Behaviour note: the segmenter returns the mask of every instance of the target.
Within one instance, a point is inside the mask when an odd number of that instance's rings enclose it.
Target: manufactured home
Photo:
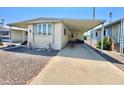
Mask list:
[[[112,49],[113,51],[122,52],[124,55],[124,18],[122,18],[120,19],[115,21],[108,24],[104,26],[104,30],[103,35],[111,39],[112,45]],[[101,40],[101,27],[95,30],[95,36],[94,34],[96,42],[100,40]]]
[[[60,50],[67,45],[69,41],[79,39],[79,40],[83,40],[83,33],[105,22],[102,20],[92,20],[76,19],[57,18],[35,18],[37,19],[28,20],[20,22],[12,23],[8,24],[10,28],[11,27],[13,26],[16,27],[20,27],[26,29],[28,29],[27,38],[28,43],[27,46],[31,46],[35,48],[48,48],[50,44],[52,48],[58,50]],[[11,33],[11,36],[16,36],[17,34],[20,35],[17,39],[19,39],[24,36],[20,34],[19,32],[15,34]]]
[[[3,26],[0,26],[0,40],[4,42],[10,41],[9,40],[9,29]]]
[[[0,27],[0,33],[1,41],[6,42],[19,43],[21,43],[27,40],[27,36],[28,30],[23,28],[15,27],[1,26]]]

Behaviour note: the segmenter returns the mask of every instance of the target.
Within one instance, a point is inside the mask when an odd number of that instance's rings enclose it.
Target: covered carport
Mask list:
[[[104,27],[104,23],[107,21],[103,20],[91,19],[92,20],[88,19],[62,19],[62,21],[65,25],[66,26],[67,26],[69,31],[71,32],[69,33],[74,33],[76,37],[74,40],[76,39],[82,39],[80,37],[83,36],[84,33],[94,29],[96,27],[100,25],[101,25],[102,29],[101,34],[102,39],[101,37],[101,51],[103,55],[103,40],[104,34],[103,36]],[[91,38],[91,47],[92,45],[92,39],[94,38]],[[78,36],[77,34],[78,32]],[[78,37],[79,34],[79,38]]]
[[[84,19],[80,19],[76,20],[70,19],[64,19],[62,20],[63,22],[68,28],[70,32],[70,33],[74,33],[74,40],[77,39],[82,39],[81,36],[83,36],[84,33],[94,29],[96,27],[100,25],[102,26],[102,30],[104,31],[104,26],[103,28],[105,20],[100,20],[94,19],[96,20],[92,19],[94,20]],[[101,35],[103,38],[103,33]],[[101,48],[102,50],[103,45]],[[79,34],[79,38],[78,36]],[[91,39],[93,39],[92,37]],[[103,40],[102,38],[101,40]],[[92,40],[91,41],[92,43]],[[91,45],[92,47],[92,44]]]

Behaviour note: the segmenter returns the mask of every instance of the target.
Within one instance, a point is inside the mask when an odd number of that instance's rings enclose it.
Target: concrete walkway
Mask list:
[[[60,84],[58,85],[65,84],[124,84],[124,72],[123,72],[115,66],[106,60],[91,49],[85,45],[77,45],[73,48],[70,48],[69,46],[64,49],[55,57],[50,60],[48,65],[42,70],[36,78],[34,78],[30,84]]]

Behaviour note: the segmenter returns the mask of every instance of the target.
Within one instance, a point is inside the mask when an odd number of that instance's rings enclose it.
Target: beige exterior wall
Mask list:
[[[117,25],[113,25],[112,28],[112,35],[113,39],[117,42],[119,41],[118,38],[120,37],[118,37],[120,30],[120,24],[115,24]]]
[[[11,30],[11,38],[12,42],[22,42],[26,40],[26,32],[24,30],[24,32],[20,30]]]
[[[62,40],[62,36],[63,24],[61,23],[56,23],[54,24],[53,35],[53,48],[59,50],[63,49],[62,48],[61,44]]]
[[[69,40],[69,31],[67,27],[63,24],[62,27],[62,31],[61,36],[62,34],[61,40],[61,44],[62,48],[66,46],[68,44]],[[64,36],[64,28],[66,30],[66,34]]]
[[[36,48],[48,48],[49,46],[49,42],[51,44],[53,49],[60,50],[61,50],[62,46],[61,41],[62,43],[62,36],[63,24],[59,22],[57,23],[53,23],[53,30],[52,35],[42,35],[34,34],[35,32],[33,28],[33,25],[28,25],[28,30],[29,28],[28,35],[28,46],[30,41],[32,45],[32,46]]]
[[[34,46],[38,48],[49,48],[49,44],[52,44],[52,36],[47,36],[35,35],[34,40]]]
[[[30,42],[31,44],[34,48],[34,42],[33,29],[33,25],[28,25],[28,30],[29,28],[28,33],[28,47]]]

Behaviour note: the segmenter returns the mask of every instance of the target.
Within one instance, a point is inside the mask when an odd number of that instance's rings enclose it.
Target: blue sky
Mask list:
[[[27,7],[29,8],[23,7],[10,7],[12,8],[8,7],[0,7],[0,12],[1,10],[0,17],[4,19],[6,24],[9,23],[21,21],[34,18],[41,17],[47,17],[68,18],[90,19],[92,18],[92,7],[86,7],[88,8],[80,7],[73,7],[69,8],[65,7],[39,7],[35,8]],[[109,12],[113,12],[112,19],[113,21],[118,19],[124,17],[124,8],[114,7],[115,8],[109,7],[105,7],[107,8],[100,7],[102,8],[97,7],[96,10],[96,19],[102,19],[110,21],[109,20]]]

